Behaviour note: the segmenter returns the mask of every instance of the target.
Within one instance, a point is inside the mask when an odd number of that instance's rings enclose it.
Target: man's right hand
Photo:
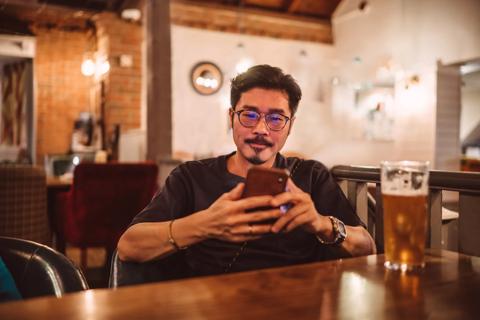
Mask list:
[[[235,188],[219,197],[208,209],[200,212],[198,218],[202,218],[198,222],[206,238],[214,238],[226,241],[235,242],[241,242],[256,239],[267,233],[271,233],[271,224],[260,223],[265,220],[278,218],[283,214],[278,208],[247,213],[246,210],[262,207],[268,207],[272,199],[272,196],[264,196],[252,197],[241,199],[242,191],[243,193],[244,183],[239,183]]]

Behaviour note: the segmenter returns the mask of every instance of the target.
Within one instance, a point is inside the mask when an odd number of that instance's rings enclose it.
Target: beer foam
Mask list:
[[[400,196],[411,196],[428,195],[428,184],[429,172],[423,172],[409,168],[391,168],[393,169],[382,168],[381,177],[381,189],[383,194],[386,194]]]
[[[427,188],[417,189],[418,190],[406,189],[402,189],[384,188],[383,185],[381,189],[383,194],[387,195],[404,196],[406,197],[411,196],[428,195],[428,191]]]

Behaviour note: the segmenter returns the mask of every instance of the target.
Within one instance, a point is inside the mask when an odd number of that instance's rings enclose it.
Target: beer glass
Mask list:
[[[403,161],[392,162],[384,161],[381,165],[381,186],[383,203],[384,219],[385,266],[389,269],[406,271],[418,269],[424,267],[424,254],[427,226],[427,206],[429,167],[429,162]]]

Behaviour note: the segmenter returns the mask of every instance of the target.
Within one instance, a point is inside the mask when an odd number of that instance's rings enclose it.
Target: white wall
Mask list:
[[[334,95],[341,98],[334,100],[335,120],[343,135],[336,135],[338,139],[336,145],[324,151],[328,156],[328,163],[347,163],[376,165],[381,159],[421,159],[435,162],[434,150],[436,126],[435,120],[436,104],[436,79],[437,61],[441,60],[443,64],[472,59],[480,56],[480,1],[476,0],[370,0],[368,9],[361,13],[356,9],[358,0],[346,0],[341,3],[334,16],[333,23],[335,34],[336,63],[335,74],[340,80],[340,85],[334,88]],[[354,107],[353,97],[356,87],[362,87],[389,80],[395,84],[395,110],[394,141],[365,141],[347,133],[353,128],[358,127],[362,119],[351,114]],[[406,80],[412,75],[418,75],[420,80],[418,85],[410,86],[410,90],[405,90]],[[341,153],[343,149],[348,149],[352,159],[345,158]],[[387,74],[379,72],[381,67],[389,67]]]
[[[234,66],[244,53],[253,59],[255,64],[266,63],[280,67],[298,79],[304,92],[293,131],[284,150],[298,152],[321,161],[328,165],[345,164],[378,165],[379,161],[386,159],[415,159],[434,160],[436,95],[436,66],[439,59],[445,64],[480,57],[480,0],[369,0],[369,7],[363,15],[355,11],[358,0],[344,0],[335,13],[333,22],[335,46],[209,31],[172,25],[173,137],[173,149],[191,154],[196,157],[215,155],[231,151],[234,147],[228,127],[227,110],[229,106],[229,81],[234,75]],[[364,115],[355,110],[355,91],[357,87],[366,87],[379,82],[390,82],[395,86],[394,108],[393,141],[366,140],[362,133]],[[195,93],[189,82],[190,69],[198,62],[204,60],[212,61],[222,69],[225,77],[222,88],[216,95],[204,96]],[[420,83],[405,91],[405,79],[415,74],[420,76]],[[387,65],[391,69],[379,74],[379,68]],[[245,45],[243,53],[236,47],[240,41]],[[332,77],[338,77],[338,84],[332,85]],[[300,50],[306,50],[307,56],[300,56]]]
[[[477,126],[480,121],[480,71],[479,71],[465,75],[462,80],[466,84],[462,88],[461,94],[462,104],[461,115],[460,136],[461,140],[465,139],[472,130]]]
[[[252,59],[255,65],[266,63],[282,68],[285,72],[290,73],[298,80],[303,90],[303,97],[298,110],[296,122],[289,140],[284,150],[298,151],[311,157],[312,151],[328,141],[330,121],[329,108],[329,91],[328,82],[331,76],[331,63],[333,52],[332,46],[305,42],[282,40],[201,30],[177,26],[172,26],[173,110],[173,150],[191,153],[196,157],[216,155],[232,151],[234,147],[228,125],[228,117],[230,81],[235,75],[235,64],[245,55]],[[220,92],[210,96],[203,96],[196,93],[190,84],[190,69],[199,62],[207,60],[216,63],[224,73],[224,82]],[[244,44],[243,50],[236,47],[240,41]],[[299,53],[305,50],[305,56]]]

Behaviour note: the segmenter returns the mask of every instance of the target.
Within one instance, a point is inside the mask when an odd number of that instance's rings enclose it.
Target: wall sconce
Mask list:
[[[87,77],[94,76],[94,74],[96,78],[99,78],[109,72],[110,68],[110,64],[107,58],[98,58],[98,56],[95,60],[91,58],[87,58],[82,62],[81,69],[82,74]]]
[[[215,93],[221,88],[223,81],[223,75],[220,69],[215,63],[209,62],[204,61],[197,64],[193,67],[190,76],[191,83],[195,91],[200,94],[205,95],[210,95]]]
[[[140,9],[136,8],[127,8],[123,10],[122,10],[120,15],[122,19],[129,21],[136,22],[140,21],[142,14]]]

